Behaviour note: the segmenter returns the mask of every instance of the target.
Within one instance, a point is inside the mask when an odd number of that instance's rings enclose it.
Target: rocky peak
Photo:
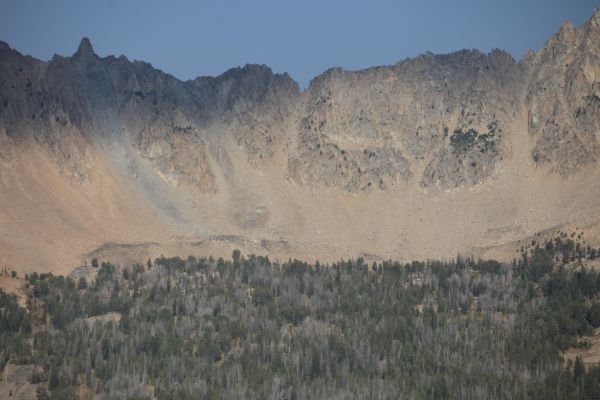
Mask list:
[[[271,69],[264,65],[248,64],[241,68],[237,68],[231,69],[223,74],[221,78],[223,80],[231,80],[236,83],[232,87],[232,94],[243,97],[251,97],[256,94],[264,92],[268,86],[274,75]]]
[[[29,88],[35,82],[34,69],[26,76],[8,62],[10,56],[0,57],[10,78],[17,72],[22,76],[22,100],[28,103],[26,113],[31,124],[41,124],[40,113],[45,113],[53,123],[48,129],[62,129],[58,124],[68,121],[91,132],[111,132],[123,126],[125,135],[134,139],[135,147],[151,160],[161,159],[160,172],[180,171],[177,180],[189,175],[184,164],[173,167],[179,151],[190,148],[188,142],[200,143],[215,129],[231,134],[253,159],[267,159],[289,137],[298,136],[298,148],[289,148],[290,164],[300,182],[312,182],[356,191],[387,187],[409,179],[444,188],[480,183],[492,177],[511,150],[507,132],[524,105],[530,112],[530,134],[549,146],[538,146],[537,158],[560,163],[566,155],[553,152],[561,133],[550,121],[568,121],[569,131],[592,132],[596,118],[594,93],[584,86],[594,83],[600,74],[595,68],[600,28],[600,11],[580,29],[567,21],[539,52],[527,52],[519,66],[508,52],[496,49],[486,54],[477,50],[463,50],[441,55],[428,53],[387,66],[374,67],[356,71],[331,68],[314,78],[304,93],[289,75],[275,73],[267,65],[251,64],[233,68],[216,77],[199,77],[191,81],[182,82],[144,62],[96,55],[89,39],[84,37],[72,57],[55,57],[43,71],[42,84],[48,95]],[[0,53],[19,54],[0,41]],[[591,148],[596,145],[590,133],[582,146]],[[579,83],[569,86],[570,93],[561,93],[565,81]],[[156,150],[169,140],[170,151]],[[527,89],[527,105],[522,104],[522,94]],[[587,79],[581,79],[576,71],[583,71]]]
[[[228,81],[235,82],[236,88],[245,88],[244,93],[257,91],[262,92],[272,81],[282,79],[292,84],[297,85],[288,74],[274,74],[270,67],[265,65],[253,64],[247,64],[243,67],[238,67],[230,69],[221,75],[216,77],[199,77],[194,82],[201,85],[210,82],[217,85]]]
[[[523,66],[529,67],[534,65],[536,61],[536,52],[530,48],[527,48],[525,52],[521,59],[519,60],[519,64]]]
[[[199,77],[189,83],[198,97],[210,108],[217,108],[220,112],[234,110],[239,104],[243,103],[252,108],[267,102],[278,102],[280,106],[288,104],[300,96],[300,90],[298,84],[287,74],[276,74],[266,65],[248,64],[243,67],[232,68],[221,75],[214,77]]]
[[[347,71],[340,67],[332,67],[312,79],[311,80],[306,91],[309,95],[329,87],[331,84],[337,80],[342,80],[346,74]]]
[[[575,29],[571,21],[567,20],[561,26],[559,31],[557,35],[558,40],[561,42],[572,42],[575,38]]]
[[[247,64],[240,68],[233,68],[227,71],[223,76],[246,77],[268,78],[274,76],[273,72],[271,68],[263,64]]]
[[[488,56],[492,61],[497,62],[501,64],[514,64],[516,63],[514,59],[511,54],[504,50],[496,48],[494,48],[488,55]]]
[[[22,59],[33,60],[30,56],[25,56],[5,42],[0,40],[0,53],[1,57],[0,60],[8,62],[9,59],[14,60],[18,59]]]
[[[600,28],[600,6],[598,6],[595,10],[594,14],[592,16],[588,22],[588,24],[595,26],[596,28]]]
[[[76,60],[94,60],[99,58],[94,51],[92,45],[90,41],[87,37],[83,37],[78,47],[77,51],[73,54],[72,58]]]
[[[9,44],[3,41],[0,41],[0,52],[5,52],[3,51],[11,50],[11,47],[8,45]]]
[[[558,31],[531,60],[530,65],[534,66],[527,93],[526,106],[529,111],[529,134],[538,139],[532,151],[532,158],[537,165],[545,165],[552,171],[568,177],[586,165],[594,163],[600,157],[600,144],[597,138],[598,124],[600,112],[595,100],[594,88],[598,85],[597,78],[600,74],[597,61],[600,51],[600,13],[598,9],[593,16],[581,28],[576,28],[569,22],[565,22]]]
[[[579,29],[583,31],[584,41],[584,46],[592,49],[597,48],[600,41],[600,7],[598,7],[593,16]]]

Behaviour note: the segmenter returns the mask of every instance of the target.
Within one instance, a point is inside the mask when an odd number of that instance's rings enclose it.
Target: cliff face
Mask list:
[[[299,130],[299,156],[291,160],[291,171],[301,181],[341,187],[350,191],[362,191],[377,188],[383,190],[399,181],[414,180],[424,187],[450,188],[477,184],[491,177],[502,157],[510,151],[510,144],[506,142],[504,132],[508,123],[514,119],[518,110],[523,77],[521,69],[507,53],[497,50],[488,55],[475,51],[465,51],[439,56],[429,54],[388,67],[379,67],[357,72],[347,72],[337,69],[330,70],[312,82],[305,96]]]
[[[535,164],[548,166],[548,171],[566,176],[597,160],[600,100],[599,77],[600,27],[598,13],[578,30],[568,23],[538,52],[527,54],[519,65],[504,51],[496,50],[486,55],[472,49],[445,55],[426,54],[394,65],[351,72],[334,67],[313,80],[304,94],[287,74],[276,75],[266,66],[251,65],[232,69],[217,77],[201,77],[184,83],[142,62],[130,62],[124,56],[99,58],[84,37],[76,53],[68,58],[57,56],[47,63],[20,55],[6,44],[1,45],[2,128],[12,137],[31,130],[38,141],[46,143],[65,170],[85,181],[90,166],[87,155],[91,135],[103,138],[122,136],[169,181],[210,193],[219,191],[207,153],[211,135],[229,135],[247,152],[249,164],[259,166],[270,159],[278,149],[285,147],[290,177],[298,183],[313,187],[326,186],[353,192],[385,189],[402,181],[412,180],[427,188],[449,188],[474,185],[492,178],[503,160],[513,151],[505,133],[524,108],[528,113],[528,133],[537,140],[530,153]]]
[[[173,184],[190,186],[203,192],[214,192],[218,190],[211,167],[207,160],[206,136],[214,130],[227,131],[221,134],[232,134],[248,154],[251,162],[270,157],[281,135],[282,123],[300,93],[297,85],[288,75],[276,75],[267,67],[254,65],[233,69],[216,78],[199,78],[193,81],[182,82],[142,62],[131,62],[122,56],[99,58],[94,52],[88,39],[84,38],[75,54],[68,58],[57,56],[47,63],[22,56],[3,43],[0,48],[2,53],[0,86],[2,95],[3,108],[0,118],[8,136],[16,138],[30,131],[35,140],[47,144],[59,164],[83,182],[87,180],[87,170],[92,167],[86,161],[89,144],[114,141],[131,146],[151,162],[158,172]]]
[[[596,176],[600,145],[600,11],[579,29],[567,23],[537,52],[531,51],[518,63],[500,49],[487,54],[471,49],[444,55],[427,54],[392,65],[350,72],[334,67],[314,79],[303,93],[287,74],[275,74],[267,66],[251,65],[232,69],[219,76],[199,78],[183,82],[144,63],[122,57],[99,57],[85,37],[72,57],[54,56],[48,63],[22,55],[0,41],[0,173],[6,195],[0,217],[9,226],[18,208],[26,214],[24,198],[43,204],[34,191],[53,193],[54,185],[42,184],[46,171],[83,198],[73,230],[87,233],[87,249],[103,241],[138,241],[143,235],[120,236],[115,220],[131,218],[130,225],[149,220],[174,234],[235,239],[237,245],[265,243],[264,249],[279,248],[285,254],[299,242],[308,253],[316,240],[324,249],[341,248],[335,255],[351,255],[358,243],[365,253],[392,255],[396,246],[411,256],[421,256],[401,228],[386,220],[380,206],[398,208],[397,224],[431,221],[444,203],[443,212],[458,213],[447,224],[469,219],[482,225],[481,242],[469,244],[469,236],[447,241],[441,256],[476,246],[485,247],[570,221],[572,197],[587,199],[580,212],[590,216],[600,209],[591,185]],[[552,181],[543,218],[530,214],[538,181]],[[101,236],[81,221],[97,220],[106,211],[112,221]],[[112,201],[100,211],[90,196],[93,191]],[[62,204],[50,206],[49,214],[68,215],[73,211]],[[118,214],[129,207],[144,211],[135,217]],[[366,225],[364,236],[347,231],[359,223]],[[501,218],[509,222],[499,235],[493,225]],[[509,196],[504,203],[490,208],[490,199]],[[139,195],[139,199],[127,206],[114,199],[129,199]],[[431,230],[442,234],[449,231],[433,222]],[[37,189],[27,186],[23,177],[33,177]],[[391,243],[370,246],[368,237]],[[29,236],[45,235],[42,226]],[[332,231],[320,231],[326,220]]]
[[[582,28],[576,29],[569,23],[565,23],[557,34],[549,40],[539,52],[526,56],[523,63],[530,74],[525,103],[528,110],[528,130],[530,135],[535,138],[535,145],[531,152],[535,164],[547,166],[550,171],[565,176],[571,175],[583,167],[597,162],[598,157],[600,133],[600,12],[596,13]]]

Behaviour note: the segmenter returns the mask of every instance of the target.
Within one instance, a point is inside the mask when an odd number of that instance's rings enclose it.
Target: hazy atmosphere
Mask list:
[[[344,0],[320,1],[230,1],[203,0],[195,1],[154,1],[114,0],[84,1],[2,0],[0,7],[0,38],[26,54],[48,61],[54,53],[71,56],[83,36],[88,36],[100,56],[123,54],[133,60],[143,60],[164,71],[184,80],[203,75],[217,75],[230,68],[250,63],[267,64],[277,72],[287,72],[304,88],[314,76],[333,66],[355,69],[388,64],[426,52],[445,53],[466,48],[476,48],[486,52],[496,47],[507,50],[518,60],[527,48],[538,49],[566,18],[578,26],[592,13],[596,2],[592,0],[510,0],[498,2],[473,0],[449,1],[366,1]]]
[[[168,1],[0,1],[0,400],[421,400],[462,399],[599,400],[600,391],[600,9],[596,1],[296,1]]]

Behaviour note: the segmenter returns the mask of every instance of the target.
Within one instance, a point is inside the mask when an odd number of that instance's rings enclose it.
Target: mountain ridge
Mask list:
[[[146,63],[113,56],[99,57],[86,37],[72,56],[42,61],[26,56],[0,41],[0,177],[3,188],[0,240],[0,266],[33,269],[42,257],[48,269],[61,269],[48,260],[54,252],[48,232],[59,232],[71,268],[104,243],[153,243],[151,252],[181,252],[197,244],[207,252],[226,253],[236,246],[254,252],[272,251],[282,256],[307,256],[311,259],[358,256],[406,258],[445,257],[482,248],[492,249],[540,231],[581,221],[594,225],[599,213],[596,182],[600,146],[600,14],[597,10],[588,22],[577,28],[566,22],[538,52],[527,52],[518,62],[506,51],[495,49],[486,54],[476,50],[462,50],[442,55],[425,54],[390,65],[350,71],[335,66],[320,74],[303,91],[287,73],[277,74],[265,65],[250,64],[230,69],[219,75],[182,81]],[[29,242],[38,244],[40,255],[23,255]],[[44,210],[44,218],[28,216],[30,208]],[[65,208],[65,191],[74,203]],[[535,196],[544,195],[541,205]]]

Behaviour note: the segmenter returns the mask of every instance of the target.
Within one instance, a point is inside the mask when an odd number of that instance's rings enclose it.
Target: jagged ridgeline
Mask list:
[[[355,71],[333,68],[314,78],[304,91],[289,75],[276,73],[266,66],[252,65],[232,69],[219,76],[182,81],[145,63],[115,56],[99,57],[85,38],[71,57],[55,56],[49,61],[36,60],[0,42],[0,234],[1,266],[66,272],[106,243],[139,244],[151,257],[161,253],[186,254],[197,244],[222,256],[238,246],[249,252],[267,251],[280,255],[315,259],[364,256],[372,260],[392,258],[420,259],[486,251],[546,229],[584,221],[594,231],[600,218],[599,156],[600,144],[600,12],[596,13],[579,28],[567,23],[537,52],[530,51],[518,62],[501,49],[486,54],[471,49],[444,55],[425,54],[390,65]],[[235,238],[224,251],[216,238]]]
[[[54,155],[80,179],[86,180],[85,147],[62,142],[70,129],[90,141],[89,136],[126,136],[131,144],[173,183],[191,185],[205,192],[216,192],[215,167],[208,162],[206,133],[216,126],[224,134],[232,134],[253,161],[271,158],[291,134],[297,140],[287,149],[291,178],[303,181],[355,191],[383,189],[399,180],[415,179],[425,186],[449,187],[479,183],[493,175],[501,158],[512,147],[503,134],[525,110],[528,116],[528,133],[536,140],[530,158],[536,163],[547,163],[556,173],[569,174],[597,159],[600,97],[598,82],[598,14],[578,30],[567,22],[539,53],[528,52],[519,64],[507,53],[497,49],[486,55],[472,49],[445,55],[426,54],[394,65],[349,72],[335,67],[314,79],[304,94],[287,74],[275,74],[266,66],[252,65],[233,69],[217,77],[201,77],[184,83],[146,63],[119,57],[97,57],[87,37],[83,39],[76,53],[70,58],[55,56],[47,63],[20,54],[3,42],[1,46],[1,119],[4,136],[16,139],[26,131],[33,131],[36,139],[50,144]],[[479,146],[477,141],[458,144],[451,139],[459,132],[489,132],[489,126],[495,126],[491,146]]]
[[[597,260],[598,250],[561,236],[542,243],[531,243],[512,264],[458,258],[450,262],[366,263],[362,258],[329,265],[309,264],[297,260],[281,263],[235,251],[230,259],[194,258],[160,258],[122,268],[107,262],[92,261],[92,266],[66,277],[33,273],[25,277],[30,298],[23,309],[16,298],[0,291],[0,366],[17,382],[0,383],[0,395],[10,387],[23,393],[36,393],[37,398],[160,399],[435,399],[463,398],[468,399],[596,399],[600,389],[600,368],[583,355],[596,353],[600,347],[597,331],[600,326],[600,272],[579,267],[579,263]]]

